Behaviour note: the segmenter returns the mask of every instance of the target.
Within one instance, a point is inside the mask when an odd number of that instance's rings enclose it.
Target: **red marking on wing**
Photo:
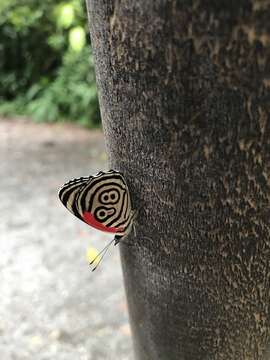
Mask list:
[[[83,220],[89,225],[95,228],[104,232],[115,233],[120,233],[124,231],[124,228],[108,227],[97,221],[94,217],[90,212],[85,212],[83,215]]]

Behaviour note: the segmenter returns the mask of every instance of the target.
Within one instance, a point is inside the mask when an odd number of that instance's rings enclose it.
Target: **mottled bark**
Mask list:
[[[136,224],[136,234],[129,234],[128,244],[120,244],[122,262],[137,360],[245,360],[270,359],[270,209],[270,118],[269,114],[270,96],[270,1],[228,0],[88,0],[91,36],[96,62],[96,69],[103,123],[111,167],[123,171],[130,186],[134,207],[140,209]]]

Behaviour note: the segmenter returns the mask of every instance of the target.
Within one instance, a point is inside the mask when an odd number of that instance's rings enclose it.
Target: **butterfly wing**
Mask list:
[[[130,194],[125,180],[122,174],[117,171],[111,170],[107,172],[99,172],[96,176],[85,177],[73,180],[65,184],[60,190],[59,195],[60,199],[70,212],[91,226],[102,231],[107,232],[114,233],[121,236],[125,235],[128,231],[132,222],[134,213],[131,208],[131,203]]]
[[[92,177],[82,177],[80,178],[74,179],[64,184],[60,190],[59,189],[59,194],[58,194],[60,199],[63,204],[70,212],[83,221],[85,221],[78,211],[78,206],[77,199],[80,192],[86,185],[88,182]]]

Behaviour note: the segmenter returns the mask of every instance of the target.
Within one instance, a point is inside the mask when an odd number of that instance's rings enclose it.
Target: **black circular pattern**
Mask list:
[[[99,194],[98,201],[103,204],[114,204],[118,202],[120,198],[120,192],[117,188],[113,188],[113,189],[104,191]]]

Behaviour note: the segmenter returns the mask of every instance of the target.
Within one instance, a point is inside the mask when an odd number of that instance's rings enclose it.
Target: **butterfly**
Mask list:
[[[93,270],[95,270],[113,241],[117,245],[119,241],[128,235],[131,229],[136,213],[132,208],[130,193],[126,182],[123,176],[120,172],[113,170],[105,172],[100,172],[94,176],[82,177],[72,180],[64,184],[59,191],[59,197],[64,206],[74,215],[89,225],[101,231],[115,234],[114,239],[97,255],[95,259],[91,261],[90,266],[99,257],[98,263]],[[99,256],[103,253],[102,257]]]

